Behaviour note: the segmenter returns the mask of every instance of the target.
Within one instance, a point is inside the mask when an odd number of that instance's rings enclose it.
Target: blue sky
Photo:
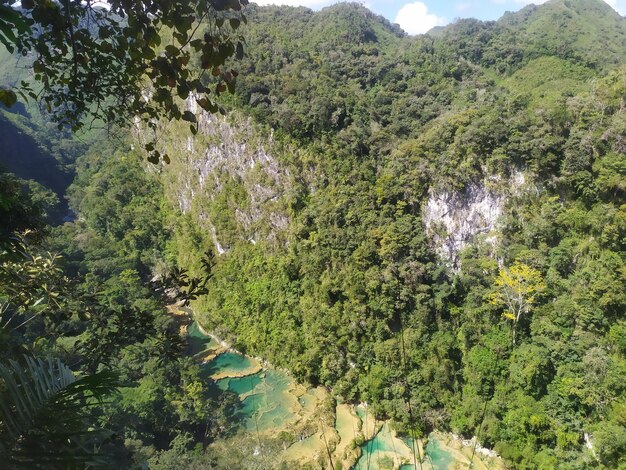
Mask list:
[[[384,16],[391,21],[400,24],[404,30],[411,34],[418,34],[423,33],[435,26],[448,24],[458,18],[472,17],[484,20],[493,20],[498,18],[506,11],[515,11],[530,3],[544,3],[545,0],[426,0],[419,1],[406,0],[358,0],[373,11]],[[261,5],[273,4],[299,5],[317,9],[337,2],[337,0],[252,0]],[[623,15],[626,15],[626,0],[603,0]]]

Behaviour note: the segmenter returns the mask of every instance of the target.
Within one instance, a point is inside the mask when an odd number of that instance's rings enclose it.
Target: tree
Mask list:
[[[504,307],[507,309],[503,312],[503,316],[513,322],[513,344],[515,344],[516,338],[516,328],[523,314],[528,314],[535,303],[538,295],[545,289],[545,286],[541,272],[525,264],[518,260],[509,268],[500,269],[499,274],[495,282],[496,290],[490,294],[489,299],[491,304],[497,307]]]
[[[233,91],[236,72],[225,67],[229,58],[243,55],[243,38],[235,33],[245,16],[240,12],[249,0],[144,0],[137,2],[114,0],[105,3],[92,0],[63,0],[56,2],[45,0],[22,0],[20,8],[7,0],[0,0],[0,42],[11,52],[17,52],[31,60],[37,86],[22,80],[16,90],[0,87],[0,101],[7,106],[14,104],[18,96],[39,101],[62,129],[66,125],[77,131],[87,123],[102,122],[108,127],[127,127],[137,116],[154,129],[159,117],[189,121],[194,133],[196,119],[192,112],[182,110],[175,97],[183,99],[193,96],[199,106],[212,114],[220,111],[215,98],[226,90]],[[149,142],[146,147],[155,163],[161,157]]]

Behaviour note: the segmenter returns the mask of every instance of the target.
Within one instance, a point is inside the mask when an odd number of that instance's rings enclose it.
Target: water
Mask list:
[[[412,461],[412,452],[409,446],[401,439],[396,436],[391,430],[387,422],[385,423],[377,434],[370,440],[364,443],[361,447],[362,454],[354,468],[356,470],[382,470],[398,468],[401,464]]]
[[[456,460],[453,454],[443,448],[438,438],[433,434],[431,434],[425,449],[426,453],[426,462],[423,463],[422,468],[430,470],[449,470]],[[416,470],[414,463],[400,465],[400,470]],[[409,439],[404,439],[408,446],[412,445]],[[374,468],[371,465],[370,468]]]
[[[432,463],[432,467],[436,470],[448,470],[455,461],[455,457],[444,449],[438,439],[431,434],[426,449],[426,454]]]
[[[313,394],[305,394],[299,399],[290,392],[294,385],[293,380],[285,373],[274,370],[263,370],[259,371],[260,367],[256,361],[239,353],[228,351],[220,354],[202,365],[202,376],[214,378],[220,390],[233,392],[240,396],[241,405],[236,412],[237,416],[243,419],[247,430],[256,432],[257,426],[260,432],[284,429],[289,422],[298,419],[297,412],[304,410],[312,411],[318,402]],[[195,355],[202,353],[214,351],[219,352],[220,345],[213,339],[204,335],[199,329],[195,322],[188,328],[188,337],[190,354]]]
[[[242,396],[248,395],[251,392],[262,382],[262,373],[258,373],[247,376],[232,378],[225,378],[217,381],[219,388],[225,391],[228,390]]]
[[[255,365],[252,360],[247,357],[237,353],[231,352],[224,352],[205,364],[204,367],[211,375],[218,375],[225,378],[228,377],[234,377],[246,375],[251,375],[246,372],[256,370]]]
[[[200,331],[197,323],[193,322],[188,329],[188,334],[189,352],[192,356],[202,352],[215,349],[219,344],[212,338],[205,335]]]
[[[275,435],[282,431],[289,430],[296,433],[297,423],[312,422],[320,424],[316,415],[320,404],[329,394],[323,389],[305,389],[284,372],[272,369],[262,370],[256,361],[238,353],[228,351],[217,355],[202,366],[203,375],[215,379],[219,390],[233,392],[239,396],[240,404],[234,412],[236,417],[240,418],[247,433]],[[364,407],[353,408],[348,405],[338,405],[336,409],[336,422],[325,429],[329,439],[334,428],[339,443],[334,458],[340,461],[340,454],[346,457],[361,420],[361,435],[368,439],[361,447],[361,456],[354,466],[353,470],[383,470],[397,468],[404,470],[414,470],[411,439],[398,438],[387,423],[377,423]],[[316,432],[298,440],[284,452],[281,457],[300,462],[314,461],[316,455],[322,455],[326,450],[318,427]],[[445,448],[435,435],[431,435],[425,450],[428,462],[424,463],[425,468],[437,470],[448,470],[456,461],[455,456]],[[218,353],[224,349],[214,340],[202,334],[194,322],[188,329],[190,349],[192,355],[214,351]],[[376,426],[381,428],[374,436]]]
[[[375,424],[372,416],[368,412],[366,408],[359,406],[355,408],[355,412],[357,416],[361,421],[361,432],[367,441],[374,437],[374,431],[375,433],[374,424]]]
[[[300,405],[296,397],[289,393],[291,379],[283,372],[268,370],[259,384],[254,388],[253,393],[243,399],[243,408],[242,413],[246,420],[247,429],[262,432],[270,431],[274,429],[280,430],[286,427],[289,422],[296,418]]]

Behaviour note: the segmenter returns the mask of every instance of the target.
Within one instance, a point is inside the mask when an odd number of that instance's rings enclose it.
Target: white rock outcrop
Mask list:
[[[427,232],[434,244],[437,252],[446,263],[456,271],[459,267],[459,254],[465,247],[474,242],[477,236],[484,235],[487,243],[493,244],[497,243],[497,224],[503,210],[506,199],[512,194],[516,193],[525,183],[525,175],[520,171],[515,171],[506,182],[497,177],[493,177],[470,184],[461,192],[437,191],[431,190],[423,212],[423,219]]]
[[[234,208],[232,216],[240,230],[242,239],[257,241],[264,238],[271,238],[288,227],[289,221],[282,201],[290,184],[290,176],[287,170],[281,167],[270,151],[274,144],[273,135],[265,136],[256,130],[251,120],[232,117],[228,119],[221,116],[209,114],[198,107],[191,95],[186,101],[186,109],[196,115],[198,130],[197,136],[181,138],[176,147],[182,151],[176,161],[183,163],[170,174],[176,178],[175,190],[179,208],[183,214],[191,210],[194,199],[201,198],[212,201],[224,191],[228,191],[227,185],[231,180],[244,189],[246,201],[241,206]],[[206,228],[210,231],[218,253],[222,254],[228,251],[230,242],[221,240],[220,227],[204,212],[199,217]]]

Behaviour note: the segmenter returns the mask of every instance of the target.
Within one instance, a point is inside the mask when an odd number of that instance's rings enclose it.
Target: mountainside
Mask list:
[[[599,68],[607,68],[623,63],[626,56],[626,25],[623,18],[605,2],[600,0],[563,0],[549,2],[539,7],[531,5],[516,13],[506,15],[497,23],[505,31],[506,39],[512,39],[524,49],[528,57],[543,55],[555,55],[583,65]]]
[[[220,255],[208,293],[194,304],[205,326],[233,339],[237,347],[290,369],[303,380],[325,384],[346,400],[367,400],[379,416],[394,418],[402,429],[448,428],[468,436],[482,429],[479,439],[519,467],[587,465],[614,462],[617,454],[605,447],[608,428],[625,437],[620,416],[624,389],[614,381],[625,371],[624,352],[615,340],[624,327],[624,188],[623,107],[626,22],[601,1],[551,1],[539,7],[529,6],[496,22],[461,21],[427,36],[407,37],[357,4],[340,4],[315,13],[301,8],[253,7],[245,32],[249,45],[232,107],[257,122],[245,125],[240,118],[225,118],[236,134],[254,132],[263,144],[253,144],[243,174],[240,159],[206,129],[187,153],[176,132],[166,132],[168,152],[179,147],[177,162],[163,171],[179,177],[204,166],[224,165],[212,185],[173,202],[194,207],[178,236],[179,261],[198,273],[198,255],[212,245]],[[512,319],[502,293],[515,265],[542,279],[525,313]],[[288,175],[289,184],[270,193],[261,188],[268,183],[267,164],[254,159],[254,149],[270,147],[272,173]],[[264,196],[281,202],[285,225],[272,228],[274,206],[257,203]],[[250,205],[264,231],[250,231]],[[170,195],[183,186],[180,179],[167,177]],[[195,254],[189,252],[191,232],[202,239]],[[584,449],[584,435],[593,435],[593,452]]]
[[[72,174],[62,169],[49,150],[42,146],[40,139],[31,135],[7,119],[0,116],[0,141],[2,148],[0,162],[7,170],[22,178],[35,180],[52,190],[60,196],[64,194],[67,188],[72,181]]]
[[[56,194],[60,202],[53,217],[54,223],[60,223],[62,218],[67,214],[67,205],[64,200],[65,194],[74,177],[74,165],[77,158],[97,142],[100,147],[106,146],[106,133],[101,129],[94,129],[74,136],[69,129],[63,128],[59,129],[39,107],[35,101],[31,100],[26,103],[19,102],[9,109],[0,104],[0,167],[26,180],[33,180],[42,185],[48,190]],[[0,83],[11,87],[29,78],[29,70],[26,64],[30,58],[12,57],[4,48],[0,48]]]
[[[511,468],[620,468],[626,465],[626,114],[626,21],[601,0],[551,0],[540,6],[531,5],[491,23],[464,19],[425,35],[410,36],[357,3],[341,3],[315,12],[305,8],[250,6],[240,30],[247,42],[245,56],[231,65],[239,72],[235,95],[221,98],[227,116],[207,114],[190,95],[181,106],[194,116],[198,133],[189,134],[187,124],[161,120],[154,130],[134,126],[133,145],[123,142],[114,154],[93,149],[78,160],[69,199],[78,221],[53,230],[47,248],[64,252],[67,272],[81,277],[75,294],[87,297],[89,307],[58,325],[50,343],[70,359],[81,358],[90,372],[111,363],[124,380],[120,399],[103,407],[103,418],[115,433],[110,443],[121,466],[228,468],[294,468],[274,458],[294,443],[304,447],[319,430],[308,422],[275,435],[269,447],[250,429],[241,431],[241,412],[255,395],[224,390],[189,357],[181,358],[180,332],[188,333],[180,314],[167,316],[159,306],[180,294],[190,301],[199,323],[240,351],[289,370],[300,382],[327,387],[333,396],[323,404],[323,420],[339,422],[334,401],[366,404],[374,423],[385,421],[402,436],[426,437],[434,430],[454,433],[495,451]],[[171,164],[140,165],[136,149],[155,134],[157,151],[170,156]],[[333,442],[310,463],[325,466],[337,443]]]
[[[445,28],[438,30],[434,36],[467,60],[496,70],[502,73],[510,73],[530,60],[547,55],[561,58],[576,64],[597,69],[609,69],[623,63],[625,58],[626,25],[623,18],[602,0],[552,0],[539,6],[530,4],[517,12],[506,13],[500,20],[493,22],[481,22],[473,19],[461,20]]]

